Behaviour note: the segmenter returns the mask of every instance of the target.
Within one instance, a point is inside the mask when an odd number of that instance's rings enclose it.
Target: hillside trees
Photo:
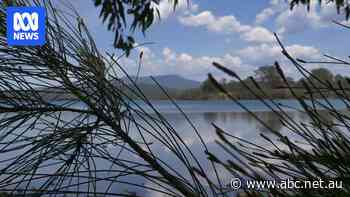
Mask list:
[[[200,87],[203,92],[206,93],[216,93],[217,91],[217,89],[208,78],[206,80],[202,82],[201,87]]]
[[[254,71],[254,75],[246,78],[241,81],[256,92],[258,92],[257,85],[261,88],[263,88],[265,92],[273,98],[290,98],[294,97],[285,89],[285,83],[275,66],[262,66]],[[302,84],[306,82],[310,88],[323,88],[325,80],[336,88],[343,87],[349,87],[347,77],[340,74],[335,75],[332,71],[326,68],[322,67],[320,68],[316,68],[309,71],[310,74],[306,75],[306,77],[294,78],[286,75],[286,80],[290,86],[299,88],[295,90],[300,96],[304,94],[305,90]],[[186,99],[199,99],[196,95],[200,94],[203,96],[201,98],[206,98],[210,95],[214,98],[219,98],[219,91],[211,81],[207,78],[202,84],[199,90],[196,90],[197,94],[191,94],[194,90],[187,92]],[[224,83],[220,80],[220,84],[233,94],[239,98],[248,99],[252,99],[256,98],[242,85],[242,83],[236,80],[232,80]],[[251,77],[253,77],[256,84],[252,81]]]
[[[312,82],[317,83],[317,81],[315,80],[328,81],[332,83],[334,80],[334,76],[333,74],[329,69],[325,68],[318,68],[311,70],[311,73],[309,77]]]
[[[263,66],[254,71],[255,75],[255,79],[260,83],[265,86],[271,88],[277,87],[282,84],[282,79],[278,73],[278,72],[274,66]]]

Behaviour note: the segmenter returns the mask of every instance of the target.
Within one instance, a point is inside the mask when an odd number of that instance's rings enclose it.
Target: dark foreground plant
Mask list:
[[[70,194],[88,196],[94,195],[135,196],[132,192],[140,189],[152,191],[169,196],[202,196],[215,195],[216,190],[207,177],[198,177],[193,168],[199,173],[205,175],[202,165],[186,144],[180,135],[150,103],[135,83],[125,83],[121,78],[121,73],[127,74],[118,62],[119,58],[111,54],[101,55],[83,21],[70,5],[44,0],[12,1],[15,6],[26,6],[33,5],[46,7],[47,13],[47,43],[40,47],[12,47],[7,45],[5,31],[0,33],[0,187],[0,191],[16,194],[28,195],[34,192],[45,195]],[[169,151],[168,154],[178,166],[172,166],[161,158],[153,146],[154,143]],[[5,17],[6,8],[3,4],[0,10],[0,29],[6,29]],[[53,101],[64,94],[69,94],[73,100],[65,101]],[[197,131],[194,130],[205,151],[206,147]],[[63,6],[70,11],[62,12],[58,10]],[[141,106],[147,106],[148,110]]]
[[[276,35],[284,55],[305,79],[302,87],[292,87],[288,82],[279,64],[275,63],[276,68],[284,82],[283,88],[287,89],[299,103],[300,107],[294,108],[282,104],[268,96],[255,80],[250,78],[260,92],[252,91],[236,73],[217,63],[213,63],[215,67],[241,82],[259,101],[273,112],[279,119],[284,128],[283,132],[275,130],[229,93],[213,76],[209,76],[213,84],[224,93],[233,101],[247,111],[268,130],[270,134],[262,133],[261,136],[270,146],[255,144],[235,136],[230,132],[226,131],[213,124],[220,139],[217,143],[228,153],[233,157],[224,161],[213,154],[208,153],[209,159],[223,166],[233,176],[243,179],[266,180],[274,180],[279,181],[287,179],[303,181],[338,181],[338,185],[343,188],[317,188],[299,189],[295,188],[281,189],[266,188],[262,191],[254,191],[242,188],[249,195],[266,193],[275,196],[350,196],[350,164],[349,160],[350,154],[350,117],[348,112],[350,98],[349,89],[343,88],[350,83],[349,79],[340,81],[336,84],[322,80],[305,69],[308,64],[350,65],[349,61],[325,55],[329,59],[325,61],[308,61],[293,58],[284,47]],[[300,121],[294,119],[289,115],[288,110],[294,110],[303,114],[304,118]],[[306,90],[305,95],[299,97],[295,92],[300,88]],[[328,99],[328,93],[336,95],[336,99]]]
[[[181,136],[152,105],[135,83],[124,83],[119,73],[127,74],[118,61],[120,57],[109,54],[101,54],[97,48],[83,21],[73,9],[68,13],[59,12],[58,5],[46,0],[12,1],[17,5],[39,5],[47,8],[47,44],[41,47],[11,47],[7,45],[4,29],[6,29],[5,16],[6,7],[0,7],[0,174],[0,191],[10,195],[54,195],[111,196],[138,196],[138,189],[151,191],[168,196],[226,196],[226,189],[216,169],[217,163],[234,176],[258,179],[277,179],[287,177],[298,179],[335,179],[344,181],[343,189],[331,190],[269,190],[268,192],[277,196],[349,196],[348,178],[350,167],[348,160],[350,147],[348,132],[350,128],[348,114],[336,108],[326,95],[330,90],[348,108],[350,99],[348,90],[340,83],[336,85],[323,81],[312,75],[303,67],[304,61],[298,61],[291,57],[281,44],[285,56],[290,59],[302,75],[308,76],[304,84],[308,97],[299,97],[293,92],[297,87],[291,87],[277,63],[277,68],[285,83],[285,88],[295,95],[302,108],[297,110],[307,115],[308,121],[298,122],[288,115],[281,104],[271,99],[263,99],[258,95],[265,94],[256,82],[258,93],[251,91],[260,101],[274,112],[288,131],[299,138],[297,143],[290,135],[276,131],[250,111],[227,92],[211,77],[214,84],[231,99],[245,109],[270,131],[274,136],[261,136],[271,143],[271,147],[263,147],[238,138],[214,125],[220,138],[219,145],[232,156],[232,160],[224,161],[209,152],[198,131],[192,127],[199,141],[213,163],[209,163],[210,169],[204,169],[205,161],[200,162]],[[177,166],[173,166],[162,158],[153,145],[161,145],[176,162]],[[219,64],[214,65],[220,69],[244,83],[237,75]],[[52,101],[64,94],[69,94],[73,100],[65,101]],[[334,62],[329,63],[349,65],[347,61],[330,57]],[[321,114],[319,107],[326,111],[327,117]],[[209,176],[209,172],[214,172],[214,178]],[[315,99],[314,95],[324,100]]]

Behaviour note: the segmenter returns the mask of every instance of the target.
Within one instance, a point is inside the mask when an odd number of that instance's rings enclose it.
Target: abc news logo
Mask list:
[[[13,46],[32,46],[41,45],[45,44],[46,35],[45,34],[45,18],[46,16],[45,9],[40,7],[7,7],[7,39],[8,45]]]

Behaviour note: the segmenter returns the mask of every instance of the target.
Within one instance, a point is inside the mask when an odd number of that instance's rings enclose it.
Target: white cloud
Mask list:
[[[237,53],[240,57],[248,60],[251,62],[258,63],[258,62],[262,63],[266,63],[265,60],[272,62],[276,60],[281,60],[283,57],[280,46],[276,45],[266,44],[262,44],[258,46],[250,46],[243,49],[237,51]],[[293,57],[298,58],[316,59],[316,58],[320,57],[320,51],[317,49],[311,46],[304,46],[296,44],[292,45],[286,46],[286,49]]]
[[[178,74],[183,76],[189,78],[197,80],[204,80],[207,76],[208,73],[213,73],[219,77],[224,76],[224,74],[212,66],[212,62],[218,62],[222,64],[235,71],[243,76],[249,75],[256,68],[252,66],[244,64],[240,57],[230,54],[225,54],[221,56],[194,56],[188,53],[183,53],[185,52],[178,53],[169,48],[164,48],[161,56],[153,56],[152,59],[143,62],[142,71],[142,75],[153,75],[174,74]],[[130,69],[132,69],[136,66],[131,66]]]
[[[238,50],[237,53],[240,56],[252,62],[256,63],[261,61],[265,59],[265,60],[268,59],[275,58],[280,55],[281,49],[276,46],[272,46],[268,44],[261,44],[263,45],[255,46],[250,46],[243,49]]]
[[[143,55],[143,60],[149,60],[155,56],[155,55],[151,49],[147,47],[143,46],[137,46],[136,49],[140,54],[142,51]]]
[[[203,56],[195,57],[187,53],[181,53],[177,54],[170,49],[166,47],[163,51],[163,59],[168,63],[166,67],[168,71],[172,70],[176,73],[181,73],[189,76],[193,76],[197,75],[202,78],[206,76],[207,73],[213,71],[212,61],[219,62],[232,68],[238,69],[242,69],[242,62],[240,58],[236,56],[230,54],[226,54],[221,57],[207,56]]]
[[[272,32],[265,28],[260,26],[256,26],[245,25],[240,22],[236,17],[232,15],[222,16],[218,17],[214,15],[209,11],[204,11],[195,15],[193,14],[185,16],[179,17],[179,22],[187,26],[198,27],[202,27],[200,26],[206,27],[209,31],[228,34],[235,33],[239,33],[244,40],[251,42],[274,42],[274,37]]]
[[[288,5],[285,0],[270,0],[270,6],[264,9],[259,13],[256,16],[255,22],[256,24],[260,24],[266,21],[277,14],[285,10],[287,10],[289,9]]]
[[[199,5],[191,2],[192,1],[184,0],[178,0],[178,3],[175,10],[174,11],[173,1],[165,0],[161,0],[158,5],[154,3],[153,4],[154,7],[158,9],[161,19],[163,20],[167,18],[172,14],[175,12],[178,12],[187,14],[195,12],[198,10]]]
[[[296,45],[287,46],[286,49],[291,55],[298,58],[302,58],[315,59],[320,57],[320,51],[317,49],[311,46],[305,46],[294,44]]]
[[[251,28],[248,32],[247,30],[242,36],[246,41],[257,42],[263,43],[266,42],[273,42],[275,41],[275,37],[274,36],[270,31],[265,28],[261,27],[253,27],[255,28]]]
[[[270,0],[270,4],[273,5],[277,5],[282,3],[286,1],[284,0]]]
[[[180,22],[185,25],[190,26],[202,26],[207,25],[211,23],[216,20],[215,19],[214,16],[208,11],[204,11],[197,15],[193,15],[185,17],[179,17]]]
[[[192,79],[199,80],[204,80],[209,72],[220,78],[228,76],[212,66],[212,62],[217,62],[238,73],[242,78],[253,74],[253,71],[257,69],[260,66],[271,64],[275,61],[279,61],[287,75],[298,78],[298,75],[296,71],[287,59],[282,55],[280,47],[276,44],[269,44],[265,43],[259,45],[251,46],[238,50],[232,53],[227,53],[220,56],[195,56],[191,54],[183,52],[177,52],[167,47],[163,49],[160,56],[155,53],[149,48],[145,47],[138,50],[140,51],[144,51],[144,60],[141,69],[141,75],[153,75],[176,74]],[[287,51],[294,57],[310,60],[317,60],[321,57],[320,52],[317,48],[310,46],[305,46],[297,44],[286,46]],[[132,58],[123,59],[123,64],[132,76],[138,67],[137,61],[132,60]]]
[[[132,53],[130,57],[126,58],[127,57],[121,58],[119,62],[128,73],[130,75],[135,75],[138,68],[138,62],[136,56],[138,56],[140,51],[144,51],[144,57],[142,62],[141,71],[140,75],[154,75],[177,74],[183,76],[187,78],[201,81],[202,80],[206,79],[208,73],[212,73],[216,76],[220,78],[225,76],[225,74],[212,66],[212,62],[217,62],[222,64],[233,70],[238,73],[242,76],[246,76],[250,75],[255,68],[253,65],[244,64],[242,60],[239,56],[227,53],[221,56],[195,56],[191,54],[183,52],[177,52],[167,47],[163,48],[162,53],[159,55],[151,50],[150,48],[145,47],[143,48],[139,48],[136,53]],[[125,74],[120,73],[121,77]],[[146,54],[148,54],[146,59]]]
[[[180,22],[185,25],[188,26],[195,26],[193,27],[205,26],[208,30],[216,32],[224,32],[228,33],[235,32],[239,32],[244,31],[251,27],[242,25],[234,16],[229,16],[217,17],[212,14],[212,12],[208,11],[204,11],[196,15],[191,14],[193,15],[179,17]]]
[[[274,15],[275,12],[274,9],[270,8],[267,8],[263,10],[263,11],[256,15],[256,23],[260,24],[261,23],[268,19],[269,18]]]
[[[310,9],[312,10],[309,12],[303,7],[299,6],[301,7],[295,7],[293,10],[287,9],[278,15],[276,19],[276,23],[278,28],[278,32],[281,33],[294,33],[299,32],[304,30],[308,27],[316,28],[321,26],[322,25],[320,17],[315,11],[311,11],[315,9],[315,7]]]
[[[310,10],[309,12],[305,6],[297,6],[290,10],[289,5],[290,0],[287,1],[283,0],[270,0],[270,6],[264,9],[256,15],[256,23],[259,24],[267,20],[276,15],[275,20],[276,25],[278,30],[276,31],[280,34],[287,34],[300,32],[310,28],[316,29],[319,28],[327,27],[331,24],[333,20],[342,20],[344,16],[343,14],[337,14],[335,3],[324,3],[321,7],[318,5],[318,1],[311,1]]]
[[[183,53],[179,55],[178,60],[179,62],[188,63],[192,61],[193,59],[194,58],[190,55],[185,53]]]
[[[219,77],[226,76],[212,66],[212,62],[218,62],[237,72],[240,76],[245,77],[252,74],[257,67],[274,63],[274,61],[279,61],[286,74],[293,77],[298,77],[297,72],[290,62],[282,55],[280,46],[275,43],[275,39],[271,31],[264,27],[258,25],[252,25],[244,24],[237,18],[233,15],[219,16],[214,15],[211,11],[206,11],[195,13],[198,9],[198,4],[192,9],[187,9],[178,16],[179,22],[187,26],[204,28],[211,32],[221,33],[229,35],[224,38],[227,43],[231,42],[231,39],[238,36],[245,41],[254,43],[255,45],[231,52],[225,54],[213,56],[206,55],[200,56],[196,56],[190,53],[181,51],[177,52],[165,46],[159,55],[146,47],[140,47],[139,51],[144,51],[144,63],[141,69],[143,75],[179,74],[185,77],[197,80],[202,80],[206,78],[208,73],[212,73]],[[325,21],[329,21],[338,16],[335,8],[330,5],[324,6],[321,10],[316,8],[316,3],[312,5],[310,13],[306,11],[305,7],[296,7],[292,12],[288,8],[288,4],[283,0],[270,0],[270,6],[256,16],[256,24],[259,24],[265,21],[273,18],[280,33],[289,33],[301,31],[309,27],[316,28],[326,27],[328,25]],[[319,60],[321,57],[320,51],[316,48],[312,46],[305,46],[298,44],[286,45],[286,48],[293,57],[309,60]],[[173,9],[166,9],[164,4],[162,13],[165,17],[170,15]],[[137,66],[128,66],[128,70],[136,70]]]
[[[266,44],[262,44],[257,46],[250,46],[243,49],[237,51],[236,54],[242,59],[246,61],[245,64],[251,64],[260,66],[269,65],[273,64],[276,61],[278,61],[282,67],[282,68],[287,75],[295,78],[299,78],[299,73],[287,58],[281,53],[281,49],[279,45]],[[294,45],[285,46],[287,51],[295,58],[298,58],[308,60],[320,60],[321,56],[320,52],[318,49],[311,46],[305,46],[297,44],[292,44]]]
[[[175,60],[176,56],[177,55],[173,53],[171,49],[166,47],[166,48],[163,49],[163,55],[166,63],[168,63],[174,60]]]

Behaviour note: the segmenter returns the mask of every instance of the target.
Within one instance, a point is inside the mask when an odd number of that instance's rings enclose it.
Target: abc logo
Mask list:
[[[14,23],[13,25],[14,31],[21,31],[19,30],[27,31],[31,30],[32,31],[37,31],[39,27],[39,16],[37,13],[33,13],[31,14],[26,12],[21,14],[21,13],[16,12],[14,15]],[[24,21],[25,19],[28,21],[27,26]]]
[[[8,45],[13,46],[32,46],[41,45],[45,44],[46,35],[45,34],[45,18],[46,16],[45,9],[40,7],[7,7],[7,39]]]

